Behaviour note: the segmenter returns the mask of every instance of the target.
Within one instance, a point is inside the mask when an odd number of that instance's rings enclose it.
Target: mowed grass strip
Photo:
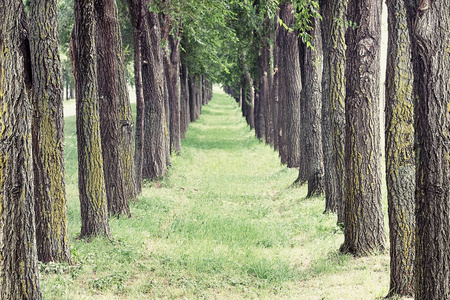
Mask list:
[[[294,299],[372,299],[386,295],[388,286],[388,256],[383,255],[362,259],[355,259],[336,252],[343,240],[342,232],[335,226],[336,216],[323,214],[324,198],[305,199],[306,187],[296,188],[289,187],[296,178],[298,170],[280,165],[278,155],[267,145],[257,140],[245,122],[234,100],[225,94],[215,93],[211,103],[203,107],[201,117],[190,125],[179,156],[173,156],[168,178],[157,182],[145,182],[143,192],[131,206],[132,218],[110,219],[114,241],[97,238],[89,242],[77,239],[81,227],[77,183],[77,166],[75,117],[66,118],[66,174],[69,220],[69,228],[74,266],[57,264],[41,265],[42,286],[45,299]]]

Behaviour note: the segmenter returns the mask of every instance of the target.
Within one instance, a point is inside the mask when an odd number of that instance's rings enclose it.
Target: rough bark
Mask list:
[[[142,176],[143,160],[144,116],[145,107],[143,91],[142,70],[141,38],[143,22],[143,8],[141,0],[128,0],[128,6],[130,14],[130,18],[133,29],[134,55],[134,69],[135,79],[136,101],[136,117],[135,150],[134,156],[135,174],[136,193],[139,194],[142,192]]]
[[[308,159],[307,163],[308,177],[308,197],[315,196],[322,194],[324,190],[323,177],[323,162],[322,139],[322,127],[321,129],[322,107],[321,103],[322,97],[322,44],[320,19],[313,19],[311,23],[312,29],[310,33],[313,38],[312,43],[312,47],[307,47],[305,55],[305,68],[306,72],[305,77],[305,109],[303,112],[303,117],[306,121],[307,127],[301,129],[307,132],[305,143],[306,156]]]
[[[189,101],[189,91],[188,74],[188,70],[186,66],[182,64],[180,64],[181,69],[180,76],[181,89],[180,100],[180,133],[181,139],[185,139],[185,135],[187,131],[190,122]]]
[[[412,60],[412,53],[407,11],[404,0],[390,0],[386,2],[388,9],[388,26],[389,32],[386,77],[386,125],[385,132],[387,197],[388,201],[390,249],[390,285],[388,297],[396,295],[409,296],[414,294],[413,272],[415,247],[415,218],[414,214],[415,170],[414,151],[413,147],[414,139],[414,109],[413,84],[414,80]]]
[[[82,226],[80,237],[86,237],[100,235],[110,237],[110,230],[104,176],[102,151],[100,131],[100,123],[97,78],[97,57],[95,41],[96,31],[94,4],[94,0],[82,0],[74,2],[75,22],[73,37],[74,68],[76,88],[76,115],[78,150],[79,179],[78,179]]]
[[[346,81],[345,77],[346,63],[345,25],[346,19],[347,0],[332,0],[325,3],[321,3],[323,19],[323,29],[322,33],[323,37],[324,52],[323,89],[323,125],[327,130],[323,129],[325,167],[326,211],[338,212],[338,224],[344,223],[344,205],[343,205],[345,182],[344,154],[345,126],[345,89]]]
[[[195,83],[195,77],[191,75],[190,75],[188,79],[189,97],[189,110],[190,118],[191,122],[195,122],[197,118],[196,117],[196,102]]]
[[[450,237],[448,233],[450,229],[450,117],[449,113],[450,99],[450,1],[419,1],[413,12],[414,36],[413,40],[418,54],[415,65],[417,96],[415,108],[416,136],[416,207],[415,211],[416,219],[416,241],[415,276],[416,282],[415,299],[450,299]]]
[[[22,1],[10,0],[2,0],[0,4],[0,22],[1,26],[0,35],[0,299],[42,299],[37,261],[34,202],[32,141],[31,122],[32,118],[30,93],[31,83],[31,77],[27,20]]]
[[[123,215],[130,216],[130,212],[127,191],[125,183],[124,168],[121,147],[122,137],[119,119],[119,67],[118,54],[116,51],[116,43],[121,42],[119,39],[120,29],[115,31],[115,27],[119,25],[117,8],[114,0],[95,0],[96,36],[95,40],[97,53],[97,67],[98,93],[100,113],[100,122],[102,149],[102,153],[104,164],[104,168],[105,184],[108,203],[108,210],[111,215],[119,216]]]
[[[385,248],[385,240],[384,223],[381,200],[381,163],[379,105],[381,14],[382,1],[362,0],[349,0],[349,19],[359,25],[348,30],[347,43],[347,66],[348,74],[353,74],[348,79],[346,87],[346,130],[345,153],[346,179],[345,190],[345,228],[344,232],[345,240],[340,250],[357,255],[369,255],[374,252]]]
[[[39,260],[45,262],[65,262],[70,263],[70,248],[67,227],[67,211],[64,174],[64,153],[63,148],[64,140],[63,91],[61,64],[59,56],[57,21],[57,4],[55,0],[35,0],[30,2],[30,43],[32,70],[33,96],[33,106],[34,110],[33,123],[33,155],[35,208],[36,218],[36,233],[37,251]]]
[[[291,168],[299,166],[300,152],[300,96],[302,87],[301,82],[301,78],[299,56],[299,51],[296,31],[287,31],[284,27],[280,29],[280,41],[279,45],[283,58],[279,67],[282,71],[283,80],[279,85],[283,84],[285,107],[284,113],[285,117],[286,131],[282,133],[286,142],[286,160],[287,166]],[[293,27],[295,21],[294,14],[294,8],[292,4],[288,2],[280,6],[280,17],[287,26]]]
[[[155,12],[146,11],[144,18],[143,31],[141,36],[142,56],[142,71],[145,107],[144,124],[144,136],[143,169],[142,173],[143,178],[156,179],[160,178],[166,175],[167,169],[166,136],[167,128],[167,124],[164,100],[164,81],[163,66],[161,52],[161,45],[160,28],[158,16]],[[148,1],[143,6],[147,7]]]

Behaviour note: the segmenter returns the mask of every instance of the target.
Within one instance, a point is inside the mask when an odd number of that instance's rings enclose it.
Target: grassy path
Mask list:
[[[74,117],[66,118],[66,150],[67,194],[69,201],[69,230],[75,266],[56,265],[41,266],[45,299],[374,299],[388,293],[388,266],[387,255],[363,259],[356,259],[338,254],[337,250],[343,239],[343,234],[334,226],[335,216],[323,215],[324,198],[305,199],[306,188],[294,189],[287,187],[297,178],[297,170],[291,170],[280,165],[277,155],[272,149],[254,138],[254,132],[249,130],[233,100],[222,94],[215,94],[210,104],[204,107],[200,119],[191,124],[182,146],[182,154],[173,158],[168,178],[159,182],[146,183],[138,201],[131,205],[132,219],[110,219],[114,241],[96,239],[88,243],[76,239],[80,229],[79,208],[76,184],[76,142]]]

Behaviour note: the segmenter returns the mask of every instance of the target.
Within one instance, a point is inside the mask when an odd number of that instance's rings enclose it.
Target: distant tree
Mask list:
[[[381,199],[381,183],[379,97],[381,21],[381,13],[382,1],[362,0],[349,0],[348,19],[355,25],[348,29],[347,42],[347,66],[348,78],[346,88],[346,129],[345,152],[346,179],[345,206],[345,240],[340,250],[357,255],[369,255],[374,251],[383,250],[385,246],[385,239],[384,222]]]
[[[61,63],[59,57],[57,15],[57,2],[53,0],[33,0],[30,4],[30,46],[32,73],[33,95],[33,105],[34,111],[32,131],[33,135],[34,189],[36,220],[36,236],[38,259],[44,262],[54,261],[59,262],[70,262],[70,248],[67,227],[67,211],[64,174],[64,153],[63,149],[64,131],[63,106],[62,107],[63,93]]]
[[[388,11],[388,26],[389,30],[386,81],[386,124],[385,131],[387,196],[389,217],[390,253],[391,260],[390,267],[390,280],[389,297],[394,295],[409,296],[414,294],[413,272],[414,268],[415,238],[414,196],[415,188],[415,159],[413,146],[414,140],[414,101],[413,86],[414,81],[411,44],[408,20],[408,16],[411,12],[406,0],[386,0]]]
[[[37,261],[35,226],[33,172],[32,139],[31,123],[32,119],[31,102],[31,80],[30,59],[29,55],[27,18],[22,1],[12,0],[7,1],[3,0],[0,3],[0,110],[0,277],[0,299],[42,299]]]
[[[94,0],[74,1],[75,23],[73,34],[74,73],[76,88],[76,108],[77,130],[79,175],[78,179],[82,226],[81,231],[81,237],[101,235],[110,237],[110,230],[104,177],[101,138],[97,78],[97,64],[95,15]]]
[[[126,84],[126,82],[119,82],[119,73],[121,70],[119,64],[119,55],[116,43],[120,43],[121,48],[120,26],[118,20],[118,11],[114,0],[95,0],[95,14],[96,34],[95,38],[97,55],[97,75],[101,138],[105,183],[109,213],[116,216],[130,216],[129,201],[125,178],[124,163],[121,150],[122,144],[122,125],[119,119],[119,106],[120,96],[125,96],[119,94],[120,84]]]
[[[450,166],[449,162],[450,154],[450,116],[449,112],[450,104],[450,1],[424,1],[408,1],[407,4],[414,4],[411,16],[413,24],[413,42],[418,54],[415,58],[415,66],[417,97],[415,108],[416,138],[416,194],[416,250],[414,275],[416,282],[415,299],[450,299],[450,244],[449,240],[450,222]]]

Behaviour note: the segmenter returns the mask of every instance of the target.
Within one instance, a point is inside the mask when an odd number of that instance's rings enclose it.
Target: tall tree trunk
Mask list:
[[[179,64],[180,60],[179,41],[177,37],[170,35],[168,38],[168,52],[166,52],[165,60],[166,72],[165,72],[168,90],[170,113],[170,144],[172,152],[178,153],[181,151],[180,116],[180,79]]]
[[[158,15],[153,12],[146,11],[144,16],[145,22],[143,26],[143,31],[141,36],[142,56],[143,61],[142,70],[143,83],[145,107],[144,126],[144,141],[143,170],[142,172],[143,178],[157,179],[165,176],[167,171],[166,134],[167,128],[166,115],[164,101],[164,79],[160,40],[160,29]],[[143,6],[147,7],[148,1]]]
[[[95,0],[96,33],[97,61],[98,91],[100,107],[100,123],[103,159],[104,163],[105,182],[109,213],[116,216],[126,215],[130,217],[130,212],[127,191],[125,183],[124,168],[121,147],[122,137],[119,119],[119,63],[116,43],[121,41],[120,33],[120,29],[118,21],[118,11],[114,0]],[[119,30],[114,29],[119,26]]]
[[[142,70],[141,38],[143,22],[143,11],[142,0],[128,0],[128,6],[130,14],[130,18],[133,29],[134,53],[134,67],[135,79],[136,101],[136,122],[135,145],[134,161],[135,169],[135,175],[136,193],[140,194],[142,191],[142,175],[143,161],[144,115],[145,108],[143,91]]]
[[[274,32],[273,57],[273,67],[272,80],[271,93],[272,109],[273,131],[273,143],[275,151],[280,151],[280,140],[279,135],[280,131],[279,122],[279,86],[279,51],[278,42],[280,26],[279,27],[278,17],[279,11],[278,9],[275,16],[274,25]]]
[[[323,162],[322,139],[322,127],[321,129],[322,107],[321,103],[322,97],[322,41],[320,23],[320,19],[312,19],[311,24],[312,28],[310,33],[312,37],[312,47],[307,47],[305,55],[305,97],[305,108],[302,118],[306,119],[307,128],[302,128],[306,133],[305,147],[307,159],[308,197],[314,196],[322,194],[324,190],[323,179]]]
[[[416,86],[418,94],[415,110],[416,136],[416,247],[415,269],[416,287],[415,295],[416,299],[450,299],[450,242],[449,238],[450,224],[450,130],[450,57],[449,53],[450,37],[450,1],[420,1],[414,10],[414,36],[413,40],[418,52],[415,69],[417,76]]]
[[[33,88],[33,104],[34,108],[33,127],[34,188],[36,221],[36,233],[37,251],[39,260],[45,262],[65,262],[70,263],[70,248],[67,227],[67,211],[64,174],[64,159],[63,142],[64,138],[63,97],[63,88],[61,66],[59,55],[57,23],[57,4],[55,0],[33,0],[30,5],[30,42]]]
[[[413,272],[415,248],[415,230],[414,201],[415,183],[414,130],[414,102],[413,85],[414,81],[411,46],[407,8],[404,0],[388,0],[386,3],[388,7],[388,21],[389,31],[386,79],[386,126],[385,130],[387,198],[388,200],[390,248],[390,285],[388,297],[396,295],[409,296],[414,294]]]
[[[385,246],[384,222],[381,199],[381,183],[379,97],[380,62],[381,20],[382,0],[349,0],[349,19],[358,25],[348,31],[347,46],[347,66],[348,74],[352,74],[347,82],[346,96],[346,128],[345,159],[346,171],[345,220],[344,243],[340,250],[357,255],[368,255],[378,250],[383,250]]]
[[[185,139],[185,135],[187,131],[190,122],[191,122],[190,118],[189,103],[189,87],[188,76],[189,78],[187,66],[183,64],[180,64],[181,70],[180,77],[181,77],[180,81],[181,83],[181,121],[180,125],[181,137],[183,139]]]
[[[285,118],[286,130],[283,134],[287,145],[287,166],[291,168],[299,166],[300,158],[300,95],[302,90],[299,56],[299,51],[296,32],[280,28],[280,50],[283,56],[282,64],[279,65],[282,72],[284,86],[282,87],[284,91],[285,111],[284,110]],[[292,27],[295,22],[294,12],[294,8],[291,3],[287,2],[281,5],[280,12],[280,17],[287,26]]]
[[[27,17],[21,0],[0,1],[0,20],[2,20],[0,32],[0,153],[0,299],[42,299],[37,261],[35,226],[32,141],[31,122],[32,118],[30,92],[31,86],[31,76],[28,38]]]
[[[190,120],[191,122],[195,122],[196,120],[196,102],[195,83],[195,78],[193,75],[189,75],[188,81],[189,87],[189,106]]]
[[[322,30],[324,54],[323,85],[322,99],[323,104],[322,115],[324,157],[326,206],[325,211],[338,212],[338,224],[344,223],[344,207],[343,203],[345,187],[344,153],[345,125],[345,86],[346,82],[345,77],[346,62],[345,53],[346,49],[345,40],[345,26],[346,18],[347,0],[334,0],[330,1],[322,1],[321,8],[323,18],[322,23]]]
[[[97,55],[95,41],[96,32],[95,21],[94,0],[74,1],[75,23],[73,34],[73,48],[75,68],[74,70],[76,87],[76,114],[77,128],[79,179],[78,179],[82,226],[81,231],[81,237],[101,235],[111,237],[108,215],[107,201],[104,177],[101,138],[97,78]]]

